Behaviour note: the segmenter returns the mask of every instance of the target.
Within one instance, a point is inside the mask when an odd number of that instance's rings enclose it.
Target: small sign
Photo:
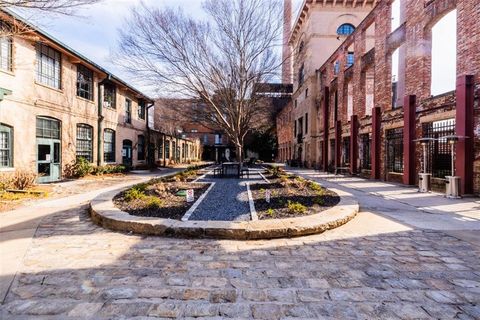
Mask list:
[[[127,156],[127,150],[126,149],[122,149],[122,156],[125,157]]]
[[[50,154],[46,154],[45,160],[47,161],[51,161],[51,155]]]
[[[271,197],[271,192],[270,190],[266,190],[265,195],[265,201],[268,203],[270,203]]]
[[[186,192],[186,201],[189,202],[193,202],[194,200],[194,190],[192,189],[188,189]]]

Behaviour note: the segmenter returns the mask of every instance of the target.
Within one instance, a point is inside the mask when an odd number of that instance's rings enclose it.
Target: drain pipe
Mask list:
[[[154,152],[153,150],[153,154],[154,155],[150,155],[150,151],[153,149],[150,146],[151,142],[150,137],[151,139],[151,129],[149,123],[149,111],[153,106],[154,108],[154,103],[152,102],[151,101],[150,105],[147,105],[146,112],[146,120],[147,136],[147,140],[148,144],[147,145],[147,153],[148,151],[147,157],[148,165],[150,169],[153,169],[154,164],[155,160]]]
[[[102,81],[98,83],[98,114],[97,135],[97,166],[101,166],[103,162],[102,144],[103,128],[103,122],[104,118],[103,113],[103,101],[102,96],[103,98],[104,88],[103,81],[110,78],[110,76],[109,76]]]

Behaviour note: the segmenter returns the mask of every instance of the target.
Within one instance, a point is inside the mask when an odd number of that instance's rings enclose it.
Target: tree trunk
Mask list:
[[[236,150],[238,162],[240,163],[241,166],[243,163],[243,146],[236,145]]]

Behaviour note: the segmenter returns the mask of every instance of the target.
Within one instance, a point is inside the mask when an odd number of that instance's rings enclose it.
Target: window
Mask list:
[[[298,53],[301,53],[303,51],[304,47],[304,41],[302,40],[299,45]]]
[[[0,123],[0,168],[13,167],[13,128],[9,126]]]
[[[306,113],[305,116],[305,134],[309,133],[308,132],[308,113]]]
[[[222,142],[222,138],[221,134],[216,134],[215,137],[215,144],[221,144]]]
[[[333,67],[334,71],[333,69],[334,75],[337,75],[339,73],[340,69],[340,63],[338,60],[334,62]]]
[[[145,102],[144,100],[140,100],[138,103],[138,118],[144,120],[145,120],[146,116],[146,109]]]
[[[116,89],[115,85],[107,83],[105,83],[104,86],[104,92],[103,105],[106,107],[112,108],[116,108]]]
[[[57,120],[50,118],[41,117],[37,117],[36,124],[36,137],[39,138],[56,139],[60,139],[60,122]]]
[[[346,59],[347,57],[347,68],[353,65],[354,63],[355,58],[354,56],[354,52],[348,52]]]
[[[12,71],[12,38],[10,37],[0,37],[0,69],[3,70],[8,71]]]
[[[56,50],[46,45],[38,43],[37,46],[37,57],[36,80],[40,83],[57,89],[61,89],[61,54]]]
[[[344,166],[348,166],[350,163],[350,137],[344,137],[342,143],[342,161],[343,159],[342,165]]]
[[[299,68],[298,77],[298,84],[299,86],[303,84],[304,80],[304,65],[303,63],[300,69]]]
[[[90,162],[93,162],[93,128],[86,124],[77,124],[76,147],[76,153],[77,159],[81,157],[85,159]]]
[[[158,144],[158,158],[161,159],[163,158],[163,139],[159,139]]]
[[[309,97],[308,96],[308,87],[305,91],[305,98]]]
[[[434,138],[435,140],[427,144],[427,172],[431,173],[434,178],[443,178],[452,175],[451,168],[451,147],[447,139],[441,137],[455,135],[455,118],[451,119],[436,121],[422,124],[423,137]]]
[[[143,135],[139,135],[138,138],[137,153],[137,157],[139,161],[141,160],[145,160],[145,138]]]
[[[297,108],[297,100],[295,100],[294,103],[294,107]]]
[[[170,141],[166,141],[165,146],[165,158],[168,159],[170,158]]]
[[[352,24],[346,23],[338,27],[337,32],[337,34],[343,36],[347,36],[351,34],[355,31],[355,27]]]
[[[294,137],[298,136],[297,135],[297,123],[298,122],[294,121]]]
[[[394,129],[386,130],[387,154],[387,168],[388,172],[403,173],[403,128],[398,128]]]
[[[361,156],[361,168],[363,169],[370,170],[371,168],[371,151],[370,147],[371,145],[371,141],[370,134],[366,133],[368,134],[362,134],[360,137],[362,143],[360,152]]]
[[[131,107],[132,103],[131,100],[127,99],[125,101],[125,123],[131,123]]]
[[[87,68],[82,65],[77,65],[77,96],[90,100],[93,100],[93,72]]]
[[[206,134],[204,134],[203,139],[203,143],[206,144],[208,143],[208,135]]]
[[[115,162],[115,131],[111,129],[104,129],[104,161],[107,162]]]

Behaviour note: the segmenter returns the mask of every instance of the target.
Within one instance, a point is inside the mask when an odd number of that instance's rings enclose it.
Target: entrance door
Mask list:
[[[122,155],[122,164],[127,167],[131,167],[133,163],[132,160],[132,141],[130,140],[123,140]]]
[[[37,161],[38,183],[45,183],[52,182],[60,180],[60,174],[61,160],[60,153],[61,147],[60,140],[49,139],[41,138],[37,138]]]
[[[36,122],[37,152],[37,163],[38,183],[46,183],[60,180],[61,174],[61,122],[55,119],[47,117],[37,117]]]

